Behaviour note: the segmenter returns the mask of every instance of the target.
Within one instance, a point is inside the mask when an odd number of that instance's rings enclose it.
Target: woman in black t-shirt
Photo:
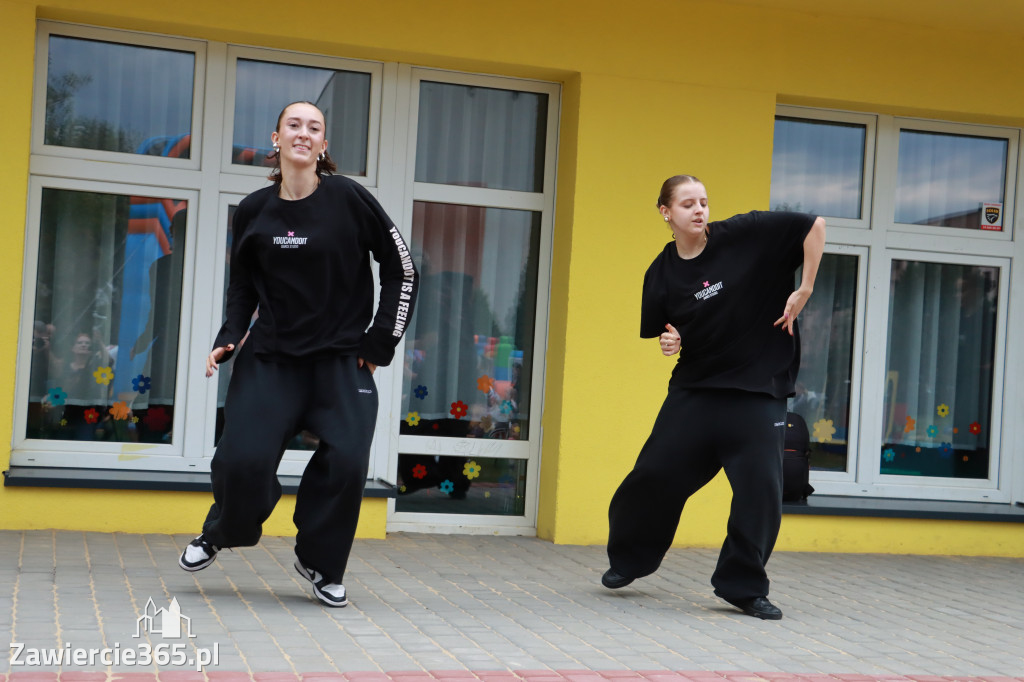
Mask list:
[[[611,568],[602,576],[602,584],[615,590],[655,571],[671,545],[685,501],[724,469],[734,492],[726,536],[712,581],[716,594],[746,613],[764,619],[780,619],[783,613],[767,600],[769,582],[764,567],[773,549],[781,521],[782,449],[787,397],[792,395],[799,363],[799,332],[796,320],[811,294],[825,243],[825,220],[800,213],[752,212],[710,224],[706,188],[697,178],[681,174],[665,181],[657,205],[674,238],[654,261],[644,277],[640,336],[660,339],[661,351],[668,356],[680,353],[663,407],[634,467],[616,491],[609,508],[610,531],[608,549]],[[801,285],[794,290],[794,272],[803,265]]]
[[[412,313],[418,287],[418,275],[402,235],[371,194],[354,180],[332,174],[336,167],[327,154],[324,114],[310,102],[295,102],[285,107],[271,136],[277,166],[269,177],[274,183],[242,199],[233,218],[231,268],[224,322],[206,362],[207,378],[239,348],[225,403],[225,427],[210,468],[214,499],[200,535],[186,547],[178,562],[183,569],[196,572],[210,565],[221,548],[255,545],[282,491],[275,472],[288,442],[304,428],[316,434],[320,441],[304,471],[297,494],[294,521],[297,528],[295,569],[313,585],[314,596],[327,606],[340,607],[348,603],[342,580],[355,535],[379,403],[372,375],[377,366],[389,365]],[[370,258],[379,262],[379,305],[373,314],[374,284]]]

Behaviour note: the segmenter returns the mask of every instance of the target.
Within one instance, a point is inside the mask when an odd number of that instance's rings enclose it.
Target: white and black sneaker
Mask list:
[[[187,571],[194,572],[201,570],[213,563],[220,548],[215,546],[206,540],[202,533],[188,544],[179,559],[179,564],[181,568]]]
[[[348,604],[345,586],[340,583],[332,583],[319,572],[305,565],[300,559],[296,558],[294,565],[299,574],[304,578],[311,582],[315,596],[324,604],[330,607],[343,607]]]

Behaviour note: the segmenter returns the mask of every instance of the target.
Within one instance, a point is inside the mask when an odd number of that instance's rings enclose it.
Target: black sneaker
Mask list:
[[[772,604],[766,597],[760,596],[751,598],[739,599],[733,599],[717,593],[716,590],[716,595],[743,611],[745,614],[765,620],[780,620],[783,616],[782,611]]]
[[[602,576],[601,581],[604,586],[610,589],[618,589],[626,586],[632,583],[634,579],[621,575],[610,567]]]
[[[296,558],[294,565],[299,574],[304,578],[311,582],[315,596],[324,604],[330,607],[343,607],[348,604],[345,586],[340,583],[332,583],[324,576],[314,569],[306,566],[300,559]]]
[[[188,544],[179,559],[179,563],[180,567],[187,571],[194,572],[201,570],[213,563],[219,550],[219,548],[208,542],[201,534]]]

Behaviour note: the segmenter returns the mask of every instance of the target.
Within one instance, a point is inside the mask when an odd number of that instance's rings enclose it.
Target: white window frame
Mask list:
[[[399,112],[407,112],[405,183],[404,232],[409,234],[413,202],[421,201],[524,210],[541,213],[541,228],[534,338],[534,360],[531,381],[530,434],[527,440],[511,441],[403,435],[396,435],[401,414],[402,376],[395,372],[391,412],[398,417],[394,420],[396,436],[387,470],[397,476],[398,454],[413,454],[490,457],[527,460],[525,495],[527,505],[522,516],[397,512],[395,499],[388,500],[388,531],[417,531],[475,533],[535,534],[539,490],[540,458],[549,304],[558,132],[561,88],[555,83],[451,72],[400,65],[399,70]],[[429,81],[496,89],[543,93],[548,95],[544,173],[541,192],[502,190],[429,183],[415,181],[415,160],[420,84]]]
[[[31,149],[34,155],[54,156],[62,160],[78,159],[127,164],[134,166],[152,166],[167,169],[198,170],[201,165],[203,106],[206,91],[205,78],[207,72],[206,49],[207,43],[203,41],[48,21],[39,21],[37,25]],[[164,49],[194,53],[194,63],[190,155],[188,159],[96,150],[44,144],[49,40],[52,35],[77,39],[93,40],[140,47]]]
[[[370,94],[369,122],[366,155],[367,170],[365,176],[347,175],[352,179],[367,187],[379,187],[379,154],[381,130],[382,83],[383,63],[234,45],[229,45],[227,52],[227,79],[225,91],[225,113],[222,146],[220,158],[222,173],[265,178],[269,169],[265,167],[237,165],[231,162],[233,142],[237,63],[239,59],[260,61],[295,66],[365,73],[371,75]],[[267,130],[268,139],[271,131]]]
[[[40,466],[94,468],[124,468],[124,462],[131,462],[131,468],[147,470],[173,470],[179,467],[184,451],[184,440],[176,437],[170,445],[155,443],[117,443],[32,439],[26,438],[29,388],[31,368],[31,348],[19,343],[15,391],[14,421],[11,464],[17,466]],[[44,188],[132,196],[157,196],[187,200],[188,206],[179,327],[179,359],[189,332],[194,295],[193,282],[197,220],[195,207],[200,199],[197,191],[178,188],[168,188],[76,179],[54,178],[32,175],[29,182],[28,224],[33,227],[26,231],[24,266],[19,339],[31,338],[34,321],[42,196]],[[179,361],[176,376],[172,433],[183,433],[186,413],[178,408],[185,403],[188,386],[187,368]],[[88,462],[82,462],[83,454],[88,454]]]
[[[865,116],[876,120],[874,160],[873,185],[866,186],[865,195],[871,198],[866,224],[828,217],[827,253],[849,248],[862,255],[859,271],[855,348],[853,362],[856,387],[851,397],[850,446],[847,472],[812,471],[811,478],[818,494],[972,501],[1005,502],[1024,500],[1024,459],[1006,444],[1015,442],[1021,428],[1012,415],[1021,411],[1024,395],[1011,378],[1022,363],[1022,351],[1006,341],[1024,333],[1024,291],[1012,278],[1015,263],[1024,257],[1024,250],[1015,238],[1014,226],[1024,219],[1024,207],[1015,200],[1024,189],[1020,163],[1020,129],[1014,128],[779,105],[776,114],[781,116],[839,122],[861,122]],[[880,450],[882,434],[882,399],[885,383],[891,264],[894,259],[1000,267],[999,297],[993,375],[989,479],[961,479],[880,475]],[[896,223],[893,216],[900,130],[909,130],[1007,139],[1004,223],[1002,232]],[[1017,300],[1010,300],[1014,287],[1017,291]]]
[[[872,191],[874,179],[877,116],[873,115],[833,110],[817,109],[797,106],[779,105],[776,111],[776,117],[794,118],[825,123],[843,123],[861,126],[865,128],[864,156],[862,170],[861,219],[825,216],[829,227],[853,228],[866,230],[870,228],[871,222]]]

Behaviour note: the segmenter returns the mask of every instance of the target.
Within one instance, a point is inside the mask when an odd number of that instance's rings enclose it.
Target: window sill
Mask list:
[[[782,514],[832,516],[844,516],[975,521],[1024,523],[1024,506],[1020,503],[1015,504],[884,498],[858,497],[829,495],[811,495],[806,502],[784,502],[782,508]]]
[[[211,492],[209,473],[100,469],[13,466],[4,473],[4,487],[96,488],[101,489],[181,491]],[[363,494],[363,498],[387,498],[396,497],[397,491],[394,485],[381,479],[368,479]],[[301,477],[282,474],[279,478],[284,494],[296,494]]]

